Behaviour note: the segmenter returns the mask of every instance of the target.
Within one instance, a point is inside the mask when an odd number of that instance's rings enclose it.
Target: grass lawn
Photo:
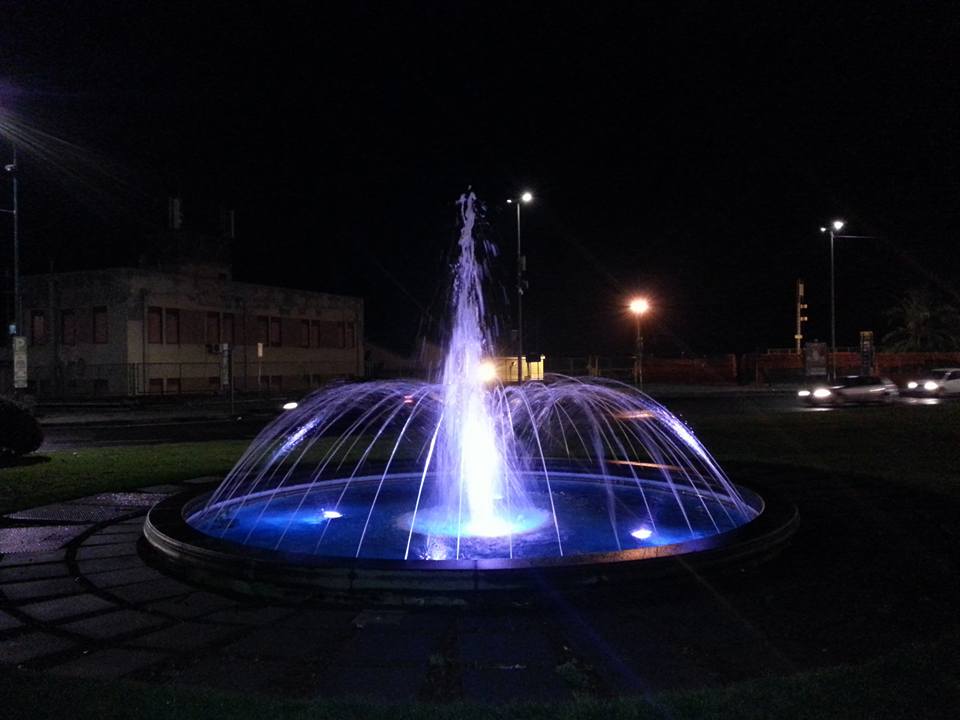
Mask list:
[[[107,491],[119,491],[212,475],[223,475],[228,472],[247,446],[245,441],[229,442],[208,442],[120,447],[99,447],[82,450],[57,452],[27,458],[23,464],[0,468],[0,514],[7,512]]]

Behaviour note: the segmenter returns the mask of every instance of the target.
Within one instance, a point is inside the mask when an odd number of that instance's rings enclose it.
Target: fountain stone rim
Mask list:
[[[340,598],[375,593],[443,595],[457,592],[530,590],[541,586],[546,576],[565,586],[595,585],[625,577],[659,577],[691,572],[690,570],[767,558],[794,534],[799,522],[798,510],[791,502],[765,490],[763,497],[741,486],[737,487],[745,501],[758,511],[757,517],[739,527],[713,536],[667,545],[558,557],[507,559],[431,560],[408,560],[306,555],[240,545],[205,534],[191,526],[186,519],[208,499],[211,491],[200,487],[165,499],[149,510],[143,530],[148,544],[166,566],[203,583],[243,591],[255,586],[262,593],[265,586],[305,589]]]

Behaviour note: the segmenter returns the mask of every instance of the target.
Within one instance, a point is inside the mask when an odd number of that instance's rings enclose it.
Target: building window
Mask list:
[[[257,342],[261,343],[265,346],[268,345],[269,335],[269,318],[265,316],[259,316],[256,318],[257,328]]]
[[[311,346],[311,333],[310,322],[307,320],[302,320],[300,324],[300,347],[307,348]]]
[[[159,395],[163,393],[164,380],[161,378],[150,378],[148,386],[148,394],[155,394]]]
[[[281,318],[270,318],[270,326],[269,345],[272,347],[279,347],[282,345]]]
[[[343,324],[338,322],[328,321],[317,321],[316,323],[318,330],[318,339],[317,346],[327,348],[340,348],[344,347],[343,329]]]
[[[162,309],[159,307],[148,307],[147,312],[147,339],[150,344],[160,344],[163,340],[162,315]]]
[[[76,314],[73,310],[63,310],[61,313],[61,332],[62,344],[66,346],[75,346],[77,343],[77,337]]]
[[[30,327],[31,333],[31,344],[36,345],[43,345],[47,343],[47,327],[45,311],[41,310],[33,310],[31,313]]]
[[[347,348],[353,348],[356,346],[355,325],[353,322],[344,323],[344,346]]]
[[[207,312],[206,327],[206,343],[209,345],[217,345],[221,342],[220,337],[220,314],[216,312]]]
[[[233,346],[235,342],[235,322],[233,314],[224,313],[222,319],[221,337],[223,342]]]
[[[165,390],[166,394],[180,394],[181,390],[181,380],[178,378],[166,378],[166,386]]]
[[[179,344],[180,340],[180,336],[179,332],[180,326],[180,317],[179,310],[173,309],[165,309],[165,340],[166,344]]]
[[[106,307],[95,307],[93,310],[93,341],[97,344],[104,344],[108,343],[108,316]]]

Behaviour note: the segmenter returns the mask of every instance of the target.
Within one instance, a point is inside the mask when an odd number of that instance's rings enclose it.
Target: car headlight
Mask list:
[[[805,390],[800,390],[798,393],[798,397],[808,397],[812,394],[809,390],[803,389]]]
[[[936,382],[932,381],[928,381],[924,383],[924,389],[928,391],[933,391],[938,390],[939,386]]]
[[[813,391],[813,396],[820,399],[828,397],[833,394],[830,389],[824,388],[819,388]]]
[[[907,383],[907,388],[912,390],[917,388],[919,384],[915,381],[911,381]]]

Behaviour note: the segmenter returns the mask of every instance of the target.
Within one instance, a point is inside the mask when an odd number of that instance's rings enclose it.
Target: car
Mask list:
[[[911,395],[928,396],[935,396],[956,395],[960,394],[960,368],[937,368],[922,374],[916,379],[912,380],[907,383],[905,391]]]
[[[876,376],[847,376],[838,379],[833,385],[822,384],[799,390],[797,399],[809,405],[840,405],[848,403],[885,403],[893,401],[899,394],[897,386],[889,379]]]

